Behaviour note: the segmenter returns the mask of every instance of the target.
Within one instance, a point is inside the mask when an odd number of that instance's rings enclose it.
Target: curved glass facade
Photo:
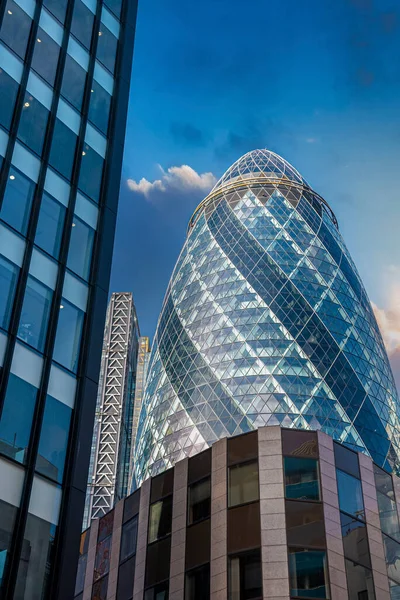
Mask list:
[[[256,150],[245,155],[232,165],[197,209],[190,223],[187,238],[173,273],[162,308],[151,356],[136,443],[136,473],[138,484],[184,458],[204,449],[220,438],[239,434],[264,425],[279,425],[292,428],[320,429],[352,448],[370,455],[376,463],[387,468],[397,467],[399,452],[399,402],[384,345],[364,287],[338,229],[335,217],[328,205],[284,159],[266,150]]]

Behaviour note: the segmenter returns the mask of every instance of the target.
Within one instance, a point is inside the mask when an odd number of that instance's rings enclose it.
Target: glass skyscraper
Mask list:
[[[171,278],[164,301],[153,345],[136,442],[136,475],[138,484],[182,459],[208,447],[217,439],[242,433],[266,425],[305,429],[320,429],[353,449],[367,453],[379,465],[390,469],[399,465],[399,402],[384,345],[365,290],[340,233],[337,221],[330,207],[291,165],[273,152],[257,150],[245,155],[232,165],[197,209],[189,225],[187,238]]]
[[[132,293],[113,293],[108,308],[104,333],[102,357],[90,463],[83,529],[88,527],[92,519],[99,518],[112,509],[116,502],[127,495],[131,458],[132,434],[134,415],[134,408],[140,332]]]
[[[0,5],[0,363],[0,596],[9,599],[71,599],[73,592],[86,487],[109,278],[121,171],[137,2],[125,0],[1,0]]]

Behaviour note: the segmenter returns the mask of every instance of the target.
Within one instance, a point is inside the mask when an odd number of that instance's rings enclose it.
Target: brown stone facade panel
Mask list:
[[[389,582],[388,581],[382,537],[380,526],[379,513],[373,469],[373,464],[372,459],[360,453],[359,458],[361,479],[366,517],[368,538],[371,558],[372,569],[376,596],[376,600],[390,600]]]
[[[184,600],[185,568],[186,523],[187,521],[187,495],[188,459],[184,459],[175,465],[173,499],[172,528],[171,545],[170,578],[169,600]]]
[[[263,600],[274,598],[281,600],[289,600],[289,580],[284,491],[281,427],[277,426],[259,428],[258,433],[260,499],[261,541],[262,570],[263,574]]]
[[[328,569],[332,600],[348,600],[347,583],[340,518],[339,503],[337,488],[333,441],[330,437],[322,432],[318,431],[318,442],[322,498],[323,502],[325,530],[326,534]]]
[[[90,600],[92,595],[92,588],[94,573],[95,558],[97,543],[99,524],[99,518],[91,521],[89,542],[88,549],[88,557],[87,562],[85,579],[83,596],[83,600]]]
[[[134,588],[133,593],[133,600],[142,600],[144,592],[145,571],[147,547],[148,525],[150,497],[151,480],[147,479],[142,485],[141,489],[139,517],[138,524],[138,531],[137,546],[135,568]]]
[[[226,600],[228,588],[227,575],[227,440],[225,438],[213,444],[212,451],[211,482],[212,483],[211,494],[211,527],[210,578],[211,600]]]
[[[124,504],[124,500],[120,500],[115,506],[114,511],[114,520],[111,546],[110,565],[107,593],[107,600],[115,600],[117,589],[119,562],[121,539]]]

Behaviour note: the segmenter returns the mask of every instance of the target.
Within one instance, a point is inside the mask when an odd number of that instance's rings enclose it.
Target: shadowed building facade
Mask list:
[[[171,466],[177,461],[203,450],[220,438],[246,432],[264,425],[304,429],[319,429],[352,448],[371,456],[378,465],[390,469],[398,464],[399,403],[388,359],[368,297],[340,233],[336,218],[328,205],[293,167],[279,156],[266,150],[256,150],[245,155],[232,165],[197,209],[190,223],[186,240],[172,275],[164,301],[153,345],[136,442],[136,476],[139,483]]]

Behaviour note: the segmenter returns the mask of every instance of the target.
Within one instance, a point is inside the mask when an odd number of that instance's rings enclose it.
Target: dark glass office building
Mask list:
[[[102,343],[121,170],[136,15],[136,0],[1,0],[0,5],[0,361],[0,597],[10,599],[72,598],[86,487]]]

